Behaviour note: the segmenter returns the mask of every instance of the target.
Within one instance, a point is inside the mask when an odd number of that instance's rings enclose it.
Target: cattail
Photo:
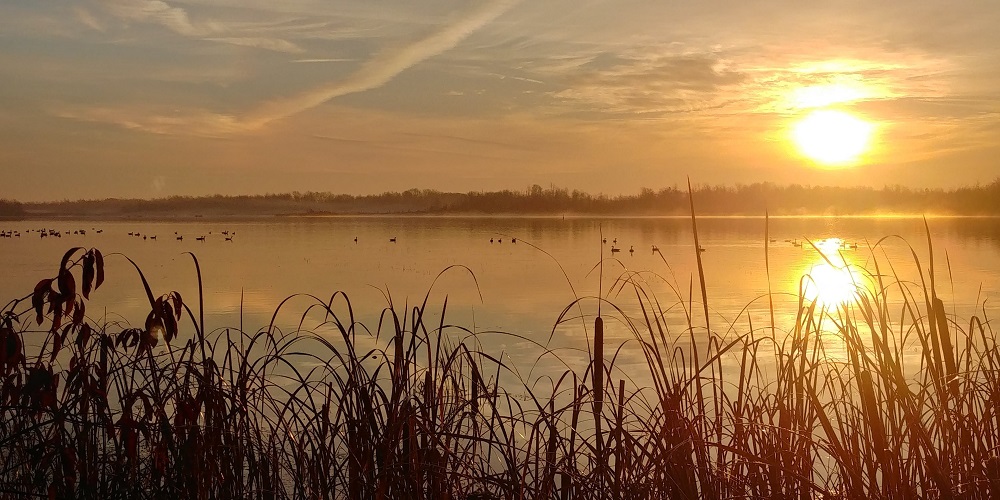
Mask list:
[[[604,374],[604,343],[603,320],[599,315],[595,320],[594,351],[594,360],[593,383],[595,411],[595,418],[600,412],[600,406],[603,404],[604,388],[603,378]]]
[[[604,438],[602,433],[601,418],[603,408],[604,392],[604,357],[603,346],[604,342],[603,335],[603,320],[599,315],[595,320],[594,353],[593,378],[593,406],[596,440],[596,450],[598,458],[598,468],[601,469],[599,487],[603,487],[604,453]]]

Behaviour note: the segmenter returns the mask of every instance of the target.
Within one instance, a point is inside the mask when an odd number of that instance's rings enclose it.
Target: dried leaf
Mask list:
[[[52,351],[50,358],[50,363],[54,362],[62,346],[63,340],[61,335],[55,334],[57,335],[52,335],[53,339]]]
[[[83,247],[73,247],[68,250],[64,255],[61,261],[60,266],[60,274],[64,270],[68,269],[68,265],[70,260],[75,253],[79,250],[83,250]]]
[[[171,297],[173,302],[174,312],[178,321],[180,320],[182,312],[183,302],[181,296],[179,292],[175,291],[171,293]]]
[[[83,323],[85,319],[85,305],[82,299],[78,297],[76,300],[75,312],[73,315],[73,324],[79,325]]]
[[[10,367],[14,367],[20,359],[21,355],[21,342],[18,334],[11,328],[6,326],[0,329],[0,366]]]
[[[83,280],[82,287],[82,294],[85,299],[89,299],[89,294],[92,289],[95,276],[94,261],[93,253],[89,252],[83,256],[83,267],[82,276]]]
[[[170,303],[164,303],[164,313],[162,317],[164,329],[164,340],[168,343],[178,334],[178,325],[177,320],[172,313]]]
[[[62,269],[59,274],[57,283],[60,294],[67,298],[67,300],[71,300],[76,293],[75,284],[75,279],[72,273],[67,269]]]
[[[43,313],[45,299],[51,290],[52,279],[43,279],[36,284],[32,298],[32,305],[36,313],[36,322],[40,325],[43,321],[44,318]]]
[[[92,334],[92,330],[89,324],[84,323],[80,328],[75,341],[77,346],[83,351],[86,347],[87,343]]]
[[[104,261],[102,253],[96,248],[91,250],[93,254],[95,261],[95,268],[96,278],[94,286],[94,290],[100,287],[104,280]]]

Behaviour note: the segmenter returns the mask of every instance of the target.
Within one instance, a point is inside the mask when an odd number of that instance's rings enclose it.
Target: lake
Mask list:
[[[282,217],[236,220],[37,220],[0,222],[0,231],[18,231],[21,236],[0,239],[0,256],[4,278],[0,289],[7,300],[28,295],[40,279],[54,277],[62,254],[72,246],[96,247],[105,254],[107,279],[88,305],[88,315],[98,323],[109,321],[141,326],[149,308],[138,275],[122,254],[139,265],[156,295],[177,290],[197,313],[197,275],[189,251],[197,256],[203,274],[206,329],[240,328],[251,333],[267,326],[280,302],[295,295],[277,314],[276,326],[293,330],[314,300],[297,294],[311,294],[326,302],[334,292],[346,292],[358,320],[375,331],[383,307],[391,300],[401,314],[403,305],[418,306],[427,294],[432,327],[436,325],[447,296],[447,322],[474,332],[486,351],[511,353],[525,368],[533,365],[541,344],[558,349],[560,363],[585,363],[588,337],[600,297],[608,299],[601,306],[613,345],[633,339],[626,322],[640,320],[642,312],[632,282],[651,294],[677,335],[686,333],[689,313],[696,328],[705,327],[691,219],[673,218],[345,216],[341,217]],[[878,259],[882,275],[915,288],[927,277],[929,254],[923,218],[770,218],[766,238],[764,218],[702,218],[697,220],[712,330],[744,333],[770,323],[769,289],[774,302],[776,329],[787,332],[795,316],[800,285],[811,300],[818,297],[832,304],[851,299],[851,275],[860,284]],[[986,310],[996,316],[995,300],[1000,289],[1000,218],[933,218],[928,220],[933,246],[937,289],[949,312],[962,319]],[[310,311],[303,328],[321,332],[323,316]],[[567,311],[568,321],[553,330],[561,312],[579,298],[581,302]],[[837,272],[841,258],[859,273]],[[61,237],[39,237],[41,228],[62,232]],[[625,363],[642,359],[622,355]],[[836,276],[848,276],[846,286]]]

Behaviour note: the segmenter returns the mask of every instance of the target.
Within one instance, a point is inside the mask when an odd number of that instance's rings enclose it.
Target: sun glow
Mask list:
[[[792,105],[799,109],[821,108],[837,104],[853,102],[873,97],[876,93],[869,88],[859,85],[837,84],[830,84],[826,85],[815,85],[798,88],[791,94]]]
[[[806,300],[812,301],[824,306],[835,307],[855,301],[858,297],[858,289],[859,285],[856,281],[856,276],[846,267],[835,266],[825,261],[812,267],[808,273],[803,293]]]
[[[863,286],[863,279],[860,273],[844,261],[840,253],[843,248],[857,248],[838,238],[831,238],[817,242],[816,246],[824,256],[804,274],[802,293],[804,298],[808,301],[814,302],[823,307],[836,307],[856,301]]]
[[[829,109],[817,109],[795,124],[792,130],[792,139],[803,154],[821,164],[828,166],[845,166],[855,163],[867,151],[874,128],[872,124],[846,112]]]

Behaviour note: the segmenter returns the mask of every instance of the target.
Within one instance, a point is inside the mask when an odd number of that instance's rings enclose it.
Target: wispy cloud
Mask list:
[[[64,106],[50,109],[50,114],[57,117],[87,122],[112,124],[129,129],[138,130],[160,134],[181,134],[212,137],[216,137],[243,130],[233,116],[203,110],[181,114],[168,114],[161,109],[145,107],[124,109],[111,107]]]
[[[356,72],[341,82],[316,88],[289,98],[277,100],[267,103],[248,115],[242,122],[250,129],[259,128],[273,121],[291,116],[313,108],[337,97],[368,90],[382,86],[399,74],[412,66],[452,48],[471,34],[498,17],[521,0],[499,0],[485,4],[457,21],[408,46],[384,51],[367,62]]]
[[[572,103],[572,109],[601,113],[620,114],[653,114],[695,110],[716,105],[721,88],[738,85],[746,77],[742,72],[728,67],[716,54],[653,55],[647,54],[637,54],[629,56],[602,55],[582,64],[577,63],[574,76],[567,83],[567,88],[552,94],[557,99]]]
[[[275,121],[301,113],[341,96],[362,92],[382,86],[404,71],[425,60],[448,50],[516,5],[521,0],[493,0],[482,5],[451,23],[408,45],[386,49],[371,58],[352,74],[340,81],[320,86],[290,97],[272,100],[241,116],[200,111],[184,115],[164,115],[108,109],[88,109],[59,110],[59,116],[89,121],[112,122],[130,128],[165,134],[221,135],[259,129]],[[154,20],[180,33],[204,36],[203,29],[192,24],[186,12],[169,6],[158,0],[127,0],[115,2],[120,15],[145,21]],[[232,44],[234,39],[222,39]],[[318,62],[306,59],[301,61]]]
[[[350,62],[354,60],[350,58],[308,58],[306,59],[297,59],[290,61],[293,63],[320,63],[343,62]]]
[[[244,26],[213,21],[194,22],[187,10],[169,4],[161,0],[104,0],[104,6],[113,16],[126,21],[160,25],[180,35],[215,42],[289,53],[300,53],[305,51],[294,43],[282,38],[263,36],[253,31],[265,32],[264,27]],[[84,16],[78,12],[82,22],[88,25],[97,24],[92,15]]]
[[[210,26],[195,26],[184,9],[172,6],[160,0],[107,0],[104,5],[113,15],[126,20],[159,24],[177,33],[187,36],[204,36],[210,34],[214,31]]]
[[[215,41],[235,45],[269,50],[278,52],[295,53],[301,53],[305,51],[302,48],[295,44],[286,40],[280,39],[253,37],[220,37],[218,38],[206,38],[206,40]]]
[[[78,18],[83,24],[92,29],[103,32],[106,30],[105,26],[88,10],[81,7],[75,7],[74,11]]]

